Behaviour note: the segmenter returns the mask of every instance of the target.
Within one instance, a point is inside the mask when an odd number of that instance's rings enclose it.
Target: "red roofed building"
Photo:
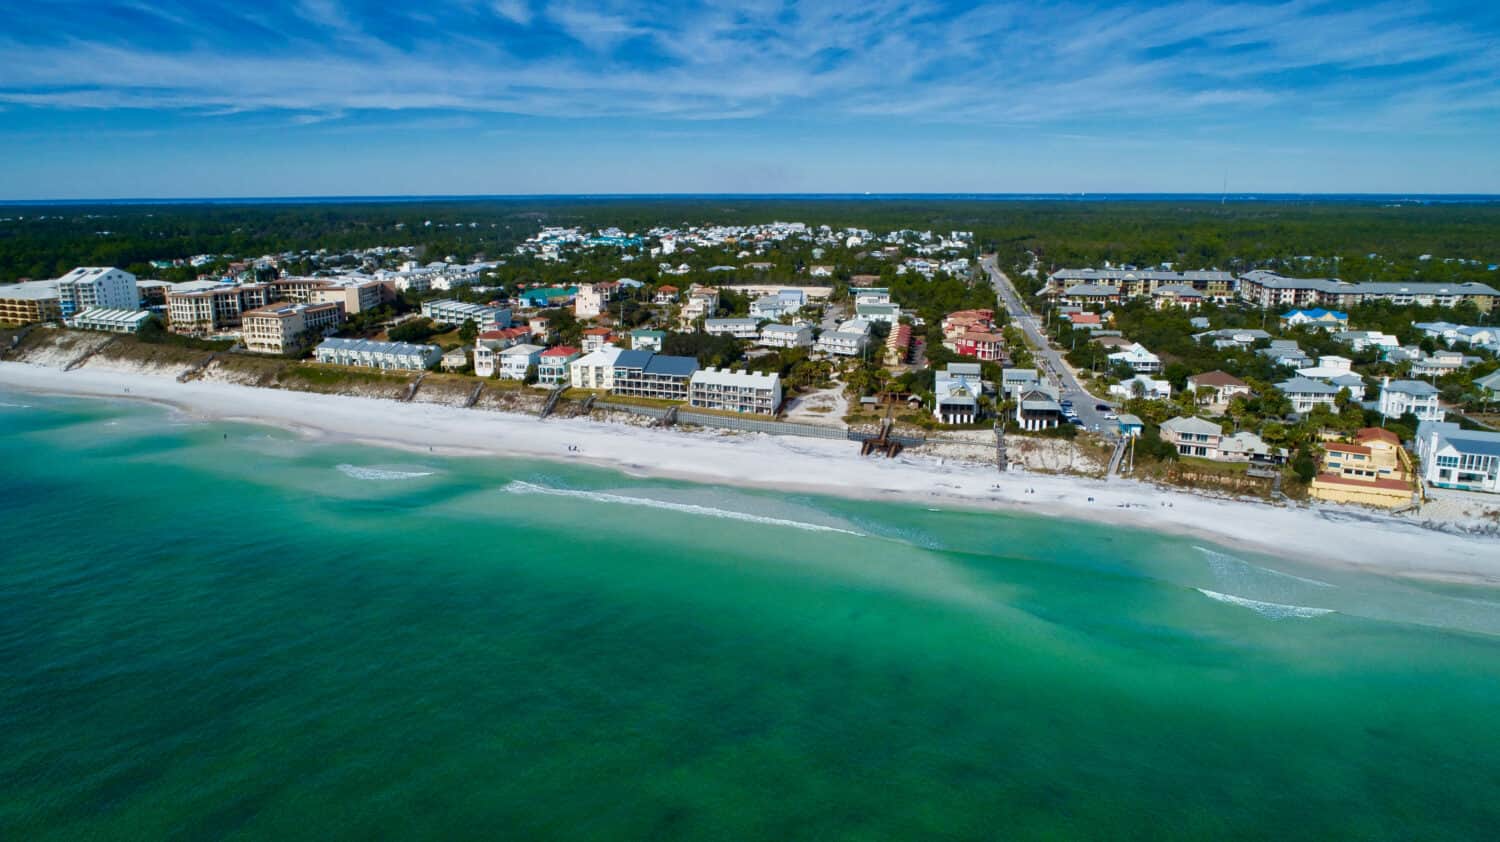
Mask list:
[[[476,347],[483,347],[495,350],[503,350],[528,341],[532,334],[530,328],[518,326],[499,330],[480,332],[476,339]]]
[[[582,354],[579,348],[568,346],[555,346],[544,351],[539,355],[537,365],[537,384],[552,386],[569,381],[569,365]]]

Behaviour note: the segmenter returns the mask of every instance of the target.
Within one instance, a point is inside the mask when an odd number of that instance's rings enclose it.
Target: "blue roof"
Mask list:
[[[697,359],[693,357],[658,355],[653,355],[645,368],[646,373],[666,375],[690,376],[699,368]]]
[[[627,350],[620,353],[615,359],[614,367],[621,368],[645,369],[653,356],[653,352],[644,350]]]
[[[1444,436],[1448,443],[1460,451],[1464,453],[1492,456],[1500,456],[1500,434],[1488,433],[1478,433],[1474,431],[1465,431]]]

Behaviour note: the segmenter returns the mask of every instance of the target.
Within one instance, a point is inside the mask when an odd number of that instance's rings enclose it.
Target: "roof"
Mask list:
[[[1215,435],[1222,435],[1222,427],[1218,424],[1199,417],[1178,416],[1163,422],[1160,426],[1161,431]]]
[[[1331,442],[1324,445],[1324,450],[1335,452],[1350,453],[1370,455],[1372,451],[1369,447],[1356,444],[1350,444],[1338,442]]]
[[[691,383],[696,384],[702,383],[759,389],[764,388],[772,388],[779,380],[779,374],[774,373],[722,370],[715,368],[694,370],[691,376]]]
[[[1328,395],[1335,395],[1339,392],[1339,388],[1323,382],[1298,376],[1276,384],[1276,388],[1285,393],[1294,393]]]
[[[498,352],[502,356],[530,356],[535,355],[545,350],[542,346],[530,344],[519,344]]]
[[[1068,287],[1065,291],[1065,295],[1070,296],[1099,297],[1109,297],[1120,295],[1119,287],[1100,284],[1083,283]]]
[[[1356,479],[1330,473],[1321,473],[1315,477],[1314,482],[1358,488],[1377,488],[1395,491],[1411,492],[1411,484],[1400,480],[1379,478]]]
[[[665,331],[645,329],[636,329],[631,332],[632,337],[656,337],[660,338],[665,336]]]
[[[1415,397],[1428,397],[1438,395],[1440,391],[1429,383],[1415,380],[1398,380],[1383,384],[1382,391],[1389,391],[1409,395]]]
[[[1374,441],[1378,440],[1395,445],[1399,445],[1400,441],[1399,437],[1391,431],[1376,427],[1367,427],[1361,429],[1356,432],[1355,437],[1356,441],[1361,442]]]
[[[640,350],[629,350],[621,352],[614,360],[615,367],[644,369],[654,355],[652,351]]]
[[[409,343],[333,337],[323,340],[318,347],[359,352],[404,354],[415,353],[424,355],[441,350],[435,345],[420,345]]]
[[[1315,320],[1322,320],[1326,318],[1331,318],[1335,320],[1347,321],[1348,317],[1346,313],[1320,308],[1313,309],[1295,309],[1281,315],[1281,319],[1289,319],[1299,314]]]
[[[1247,383],[1223,371],[1217,370],[1201,373],[1190,376],[1187,381],[1203,386],[1223,387],[1230,386],[1248,387]]]
[[[0,299],[25,300],[54,299],[60,297],[55,281],[28,281],[12,284],[0,285]]]
[[[697,358],[692,357],[657,355],[651,355],[651,359],[647,363],[644,369],[646,373],[670,376],[689,376],[699,369]]]
[[[1137,415],[1126,413],[1118,416],[1117,420],[1120,426],[1144,426],[1144,422]]]

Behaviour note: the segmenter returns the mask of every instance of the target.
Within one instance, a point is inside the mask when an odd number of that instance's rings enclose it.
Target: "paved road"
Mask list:
[[[1034,315],[1027,310],[1018,292],[1008,277],[998,269],[994,256],[981,257],[980,265],[989,273],[991,281],[1013,324],[1019,326],[1029,337],[1035,349],[1034,355],[1043,371],[1062,386],[1062,399],[1071,400],[1086,429],[1097,430],[1112,437],[1117,429],[1115,422],[1105,418],[1103,413],[1095,408],[1097,404],[1107,402],[1087,393],[1062,358],[1062,353],[1051,346]]]

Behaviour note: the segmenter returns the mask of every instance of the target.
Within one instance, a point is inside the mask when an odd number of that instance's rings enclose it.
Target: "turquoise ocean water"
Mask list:
[[[1049,519],[705,487],[543,462],[456,459],[306,441],[264,426],[189,423],[157,407],[0,394],[0,839],[566,839],[1495,838],[1500,819],[1500,592],[1456,586],[1415,584],[1291,564],[1198,540]]]

